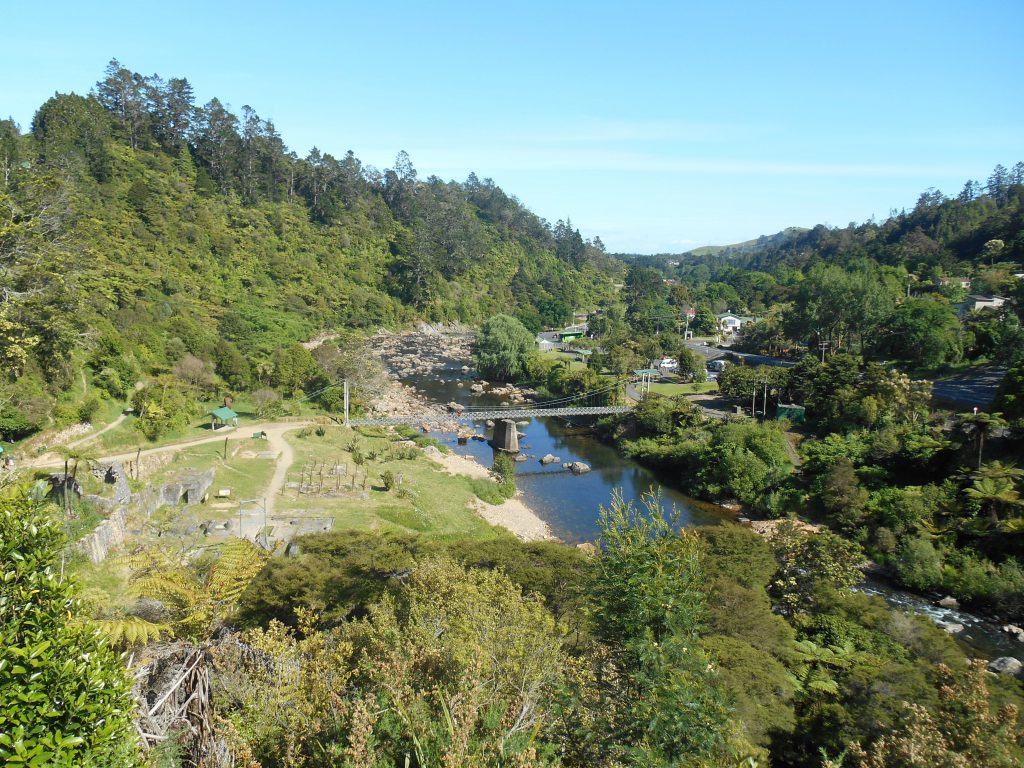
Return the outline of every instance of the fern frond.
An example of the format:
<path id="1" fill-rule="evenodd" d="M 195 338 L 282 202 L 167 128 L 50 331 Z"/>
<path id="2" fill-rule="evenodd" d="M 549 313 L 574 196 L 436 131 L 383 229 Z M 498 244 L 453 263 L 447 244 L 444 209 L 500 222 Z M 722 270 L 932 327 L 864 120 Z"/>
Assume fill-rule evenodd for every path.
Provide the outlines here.
<path id="1" fill-rule="evenodd" d="M 171 629 L 167 624 L 150 622 L 135 616 L 124 616 L 110 619 L 96 619 L 91 622 L 116 647 L 125 648 L 137 645 L 144 645 L 150 642 L 159 640 L 165 634 L 171 634 Z"/>
<path id="2" fill-rule="evenodd" d="M 204 600 L 203 591 L 187 572 L 178 571 L 176 572 L 155 572 L 137 578 L 132 585 L 131 592 L 140 597 L 150 597 L 185 611 L 192 610 L 196 605 Z"/>
<path id="3" fill-rule="evenodd" d="M 269 554 L 246 539 L 235 539 L 223 545 L 220 555 L 209 576 L 208 586 L 217 601 L 235 603 L 254 578 L 263 568 L 269 558 Z"/>

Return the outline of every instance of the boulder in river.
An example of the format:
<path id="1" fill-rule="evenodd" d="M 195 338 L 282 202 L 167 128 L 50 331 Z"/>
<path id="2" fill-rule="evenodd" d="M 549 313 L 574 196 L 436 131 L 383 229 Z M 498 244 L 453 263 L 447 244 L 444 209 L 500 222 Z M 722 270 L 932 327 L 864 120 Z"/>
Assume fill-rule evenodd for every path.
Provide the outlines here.
<path id="1" fill-rule="evenodd" d="M 994 673 L 1016 676 L 1019 674 L 1024 666 L 1021 661 L 1013 657 L 999 657 L 989 662 L 988 666 L 988 670 Z"/>
<path id="2" fill-rule="evenodd" d="M 544 456 L 540 459 L 540 463 L 545 466 L 551 464 L 560 462 L 560 458 L 553 455 L 549 453 Z"/>
<path id="3" fill-rule="evenodd" d="M 562 468 L 570 471 L 575 475 L 581 475 L 591 471 L 591 467 L 585 463 L 581 462 L 573 462 L 569 463 L 563 463 Z"/>
<path id="4" fill-rule="evenodd" d="M 954 610 L 959 609 L 960 606 L 959 601 L 951 596 L 947 596 L 939 600 L 937 604 L 941 607 Z"/>
<path id="5" fill-rule="evenodd" d="M 1024 628 L 1014 625 L 1002 625 L 1002 631 L 1009 634 L 1019 641 L 1024 643 Z"/>
<path id="6" fill-rule="evenodd" d="M 950 634 L 959 634 L 963 632 L 965 628 L 962 623 L 940 621 L 936 623 L 938 627 Z"/>

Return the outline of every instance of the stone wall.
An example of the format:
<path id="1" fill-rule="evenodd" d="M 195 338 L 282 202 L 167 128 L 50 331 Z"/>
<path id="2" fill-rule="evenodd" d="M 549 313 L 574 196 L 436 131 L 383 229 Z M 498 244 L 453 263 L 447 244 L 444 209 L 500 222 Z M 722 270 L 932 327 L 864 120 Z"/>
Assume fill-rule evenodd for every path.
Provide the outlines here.
<path id="1" fill-rule="evenodd" d="M 85 497 L 99 508 L 106 510 L 113 508 L 113 512 L 97 528 L 77 542 L 77 548 L 87 554 L 93 563 L 99 563 L 105 560 L 111 550 L 123 544 L 129 535 L 127 524 L 130 509 L 136 509 L 147 520 L 160 507 L 177 505 L 183 500 L 188 504 L 198 503 L 205 496 L 213 482 L 214 473 L 212 469 L 202 473 L 191 473 L 180 476 L 170 483 L 147 487 L 137 494 L 131 494 L 123 468 L 118 462 L 106 469 L 105 480 L 115 485 L 113 497 Z"/>
<path id="2" fill-rule="evenodd" d="M 128 510 L 124 505 L 117 509 L 92 532 L 77 542 L 77 548 L 85 553 L 93 563 L 99 563 L 105 560 L 111 550 L 116 548 L 123 544 L 128 534 L 127 526 Z"/>

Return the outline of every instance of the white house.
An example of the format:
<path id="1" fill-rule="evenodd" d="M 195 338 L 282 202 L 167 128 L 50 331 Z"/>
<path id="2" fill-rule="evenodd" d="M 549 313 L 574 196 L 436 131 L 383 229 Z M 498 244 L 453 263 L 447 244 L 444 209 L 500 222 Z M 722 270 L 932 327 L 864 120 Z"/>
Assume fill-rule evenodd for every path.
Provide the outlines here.
<path id="1" fill-rule="evenodd" d="M 755 320 L 755 318 L 748 316 L 741 316 L 727 312 L 717 315 L 720 329 L 722 333 L 730 335 L 737 333 L 744 325 Z"/>
<path id="2" fill-rule="evenodd" d="M 966 301 L 955 305 L 958 314 L 962 317 L 974 311 L 994 309 L 999 309 L 1008 301 L 1003 297 L 973 294 L 968 296 Z"/>

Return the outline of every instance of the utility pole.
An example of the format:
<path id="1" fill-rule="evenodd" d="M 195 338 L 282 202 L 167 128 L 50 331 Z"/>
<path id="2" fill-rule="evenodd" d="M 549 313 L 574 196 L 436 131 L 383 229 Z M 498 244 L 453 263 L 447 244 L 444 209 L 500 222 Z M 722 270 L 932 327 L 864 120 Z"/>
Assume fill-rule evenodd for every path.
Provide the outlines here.
<path id="1" fill-rule="evenodd" d="M 344 425 L 348 428 L 350 420 L 350 409 L 349 386 L 347 379 L 344 382 Z"/>
<path id="2" fill-rule="evenodd" d="M 826 351 L 830 345 L 830 342 L 826 341 L 820 341 L 819 345 L 821 352 L 821 362 L 824 363 L 825 361 L 825 357 Z"/>

